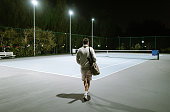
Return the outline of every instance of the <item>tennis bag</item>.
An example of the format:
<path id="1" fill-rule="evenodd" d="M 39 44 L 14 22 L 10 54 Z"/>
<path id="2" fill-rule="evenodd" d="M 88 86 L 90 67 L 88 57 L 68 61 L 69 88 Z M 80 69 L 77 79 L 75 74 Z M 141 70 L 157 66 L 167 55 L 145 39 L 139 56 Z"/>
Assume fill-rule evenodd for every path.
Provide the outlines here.
<path id="1" fill-rule="evenodd" d="M 100 73 L 98 65 L 94 62 L 92 66 L 91 67 L 91 71 L 93 75 L 99 75 Z"/>
<path id="2" fill-rule="evenodd" d="M 93 76 L 97 75 L 101 74 L 100 73 L 99 67 L 98 67 L 97 63 L 93 61 L 92 55 L 90 51 L 90 46 L 89 49 L 90 58 L 88 58 L 90 64 L 92 75 L 95 75 Z"/>

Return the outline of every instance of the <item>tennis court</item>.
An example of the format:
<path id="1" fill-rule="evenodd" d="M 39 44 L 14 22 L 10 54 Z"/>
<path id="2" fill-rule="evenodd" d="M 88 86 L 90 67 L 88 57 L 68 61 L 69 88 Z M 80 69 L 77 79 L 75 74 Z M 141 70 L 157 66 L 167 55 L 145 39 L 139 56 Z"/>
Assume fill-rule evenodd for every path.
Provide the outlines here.
<path id="1" fill-rule="evenodd" d="M 80 70 L 80 66 L 76 63 L 76 56 L 67 55 L 64 55 L 60 56 L 50 56 L 38 57 L 22 58 L 18 59 L 8 60 L 1 61 L 0 65 L 16 68 L 24 69 L 29 70 L 40 72 L 56 74 L 56 75 L 60 75 L 72 77 L 81 78 Z M 95 80 L 112 74 L 125 69 L 136 65 L 155 58 L 150 54 L 146 54 L 132 53 L 134 54 L 126 53 L 121 53 L 123 54 L 117 53 L 113 53 L 99 52 L 101 53 L 97 53 L 97 63 L 99 66 L 101 73 L 100 75 L 93 78 Z"/>
<path id="2" fill-rule="evenodd" d="M 97 63 L 99 66 L 101 73 L 99 76 L 93 78 L 90 89 L 89 100 L 90 101 L 84 102 L 82 98 L 84 90 L 83 84 L 81 80 L 80 67 L 76 62 L 75 56 L 67 55 L 44 56 L 36 57 L 32 57 L 0 60 L 0 112 L 31 112 L 29 111 L 37 112 L 79 112 L 104 112 L 102 111 L 111 112 L 169 112 L 170 110 L 169 105 L 170 101 L 170 91 L 169 87 L 170 81 L 169 77 L 170 71 L 170 55 L 161 55 L 159 60 L 155 60 L 155 57 L 153 58 L 144 57 L 143 55 L 140 57 L 132 58 L 126 55 L 125 56 L 126 58 L 116 56 L 116 58 L 109 54 L 105 55 L 98 53 L 97 56 Z"/>

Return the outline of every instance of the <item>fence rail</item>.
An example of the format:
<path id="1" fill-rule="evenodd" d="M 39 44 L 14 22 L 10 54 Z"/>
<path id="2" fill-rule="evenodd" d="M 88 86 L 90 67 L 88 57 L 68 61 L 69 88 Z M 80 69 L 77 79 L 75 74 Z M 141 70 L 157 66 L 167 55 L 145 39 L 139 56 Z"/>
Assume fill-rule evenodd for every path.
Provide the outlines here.
<path id="1" fill-rule="evenodd" d="M 157 49 L 161 51 L 159 52 L 169 52 L 170 54 L 170 45 L 169 47 L 170 36 L 153 36 L 133 37 L 117 37 L 109 38 L 105 37 L 93 36 L 93 45 L 94 49 L 116 50 L 150 50 Z M 33 56 L 34 54 L 34 29 L 26 29 L 18 28 L 6 27 L 0 26 L 0 52 L 6 51 L 9 52 L 14 52 L 14 54 L 18 57 L 29 56 Z M 48 55 L 52 54 L 69 53 L 70 49 L 70 34 L 68 33 L 58 32 L 48 31 L 44 31 L 38 28 L 37 28 L 35 32 L 35 54 L 38 55 Z M 82 41 L 85 37 L 90 39 L 90 46 L 92 43 L 91 44 L 92 37 L 87 35 L 75 34 L 71 34 L 72 40 L 71 39 L 72 46 L 71 44 L 72 49 L 77 49 L 82 46 Z"/>

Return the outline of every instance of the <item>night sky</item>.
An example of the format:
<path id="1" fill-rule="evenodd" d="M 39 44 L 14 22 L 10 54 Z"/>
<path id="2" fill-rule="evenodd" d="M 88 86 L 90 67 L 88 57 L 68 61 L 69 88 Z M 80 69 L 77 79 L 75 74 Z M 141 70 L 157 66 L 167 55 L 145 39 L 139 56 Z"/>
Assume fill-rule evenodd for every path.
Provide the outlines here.
<path id="1" fill-rule="evenodd" d="M 125 27 L 129 24 L 128 23 L 132 21 L 141 22 L 145 20 L 154 20 L 159 21 L 164 24 L 166 25 L 166 27 L 170 28 L 170 3 L 160 0 L 70 0 L 70 7 L 76 7 L 76 10 L 78 10 L 81 16 L 85 16 L 87 18 L 95 17 L 97 23 L 99 20 L 100 22 L 110 20 L 112 21 L 112 24 L 117 24 L 121 26 L 121 27 Z"/>

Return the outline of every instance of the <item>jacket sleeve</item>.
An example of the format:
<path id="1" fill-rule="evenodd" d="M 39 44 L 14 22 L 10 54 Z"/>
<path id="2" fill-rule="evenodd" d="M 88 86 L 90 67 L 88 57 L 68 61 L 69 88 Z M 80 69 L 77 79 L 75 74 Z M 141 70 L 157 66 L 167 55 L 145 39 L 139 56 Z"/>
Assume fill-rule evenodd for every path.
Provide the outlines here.
<path id="1" fill-rule="evenodd" d="M 96 62 L 96 57 L 94 49 L 92 47 L 90 48 L 91 50 L 92 57 L 94 62 Z"/>
<path id="2" fill-rule="evenodd" d="M 76 55 L 76 60 L 79 65 L 80 63 L 80 51 L 79 49 Z"/>

